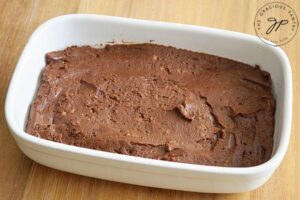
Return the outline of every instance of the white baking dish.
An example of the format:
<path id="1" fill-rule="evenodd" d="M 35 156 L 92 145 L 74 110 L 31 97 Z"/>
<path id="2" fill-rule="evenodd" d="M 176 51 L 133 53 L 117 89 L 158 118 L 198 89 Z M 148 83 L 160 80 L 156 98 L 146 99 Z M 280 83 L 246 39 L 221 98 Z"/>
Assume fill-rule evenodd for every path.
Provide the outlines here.
<path id="1" fill-rule="evenodd" d="M 78 174 L 121 182 L 147 186 L 180 190 L 203 192 L 230 193 L 249 191 L 258 187 L 269 179 L 282 160 L 287 149 L 290 135 L 292 108 L 292 80 L 290 64 L 286 55 L 281 49 L 269 46 L 261 42 L 257 37 L 239 33 L 196 26 L 157 22 L 96 15 L 80 15 L 63 16 L 52 19 L 43 24 L 34 32 L 24 50 L 13 75 L 8 91 L 5 110 L 6 118 L 12 134 L 20 148 L 27 156 L 37 162 L 50 167 Z M 276 118 L 273 156 L 269 161 L 258 166 L 245 168 L 217 167 L 178 163 L 141 158 L 93 150 L 52 142 L 32 136 L 24 132 L 28 110 L 39 84 L 39 77 L 42 69 L 45 65 L 45 54 L 50 51 L 62 49 L 71 45 L 94 45 L 111 41 L 149 42 L 151 40 L 158 44 L 170 45 L 181 48 L 222 56 L 253 65 L 258 64 L 264 70 L 270 72 L 273 82 L 273 88 L 276 100 Z"/>

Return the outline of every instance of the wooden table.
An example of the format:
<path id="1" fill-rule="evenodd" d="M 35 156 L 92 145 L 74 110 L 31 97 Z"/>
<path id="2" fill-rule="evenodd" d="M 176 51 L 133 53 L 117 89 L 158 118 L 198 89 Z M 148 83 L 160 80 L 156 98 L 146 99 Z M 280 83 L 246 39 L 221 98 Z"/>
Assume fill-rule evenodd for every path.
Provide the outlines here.
<path id="1" fill-rule="evenodd" d="M 294 98 L 292 135 L 288 151 L 283 162 L 271 179 L 265 185 L 254 191 L 240 194 L 202 194 L 151 188 L 118 183 L 90 178 L 63 172 L 39 165 L 28 158 L 19 150 L 7 127 L 4 115 L 4 102 L 9 81 L 18 59 L 27 40 L 35 28 L 47 19 L 60 15 L 70 13 L 90 13 L 156 20 L 193 24 L 255 34 L 253 22 L 257 9 L 269 1 L 234 1 L 208 0 L 204 1 L 174 0 L 163 1 L 159 0 L 116 0 L 112 1 L 106 0 L 74 0 L 70 1 L 52 0 L 39 0 L 35 1 L 23 0 L 0 0 L 0 134 L 0 199 L 91 199 L 225 199 L 295 199 L 300 198 L 300 135 L 296 133 L 300 126 L 299 122 L 300 116 L 299 90 L 300 82 L 300 33 L 289 43 L 282 47 L 289 57 L 293 70 Z M 300 18 L 300 1 L 294 0 L 284 1 L 293 8 Z"/>

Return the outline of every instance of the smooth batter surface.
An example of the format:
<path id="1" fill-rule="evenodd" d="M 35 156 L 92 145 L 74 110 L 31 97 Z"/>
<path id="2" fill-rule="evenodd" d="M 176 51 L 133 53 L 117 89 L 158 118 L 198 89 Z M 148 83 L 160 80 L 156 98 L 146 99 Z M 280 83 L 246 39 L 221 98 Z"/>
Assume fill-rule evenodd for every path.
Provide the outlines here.
<path id="1" fill-rule="evenodd" d="M 88 47 L 70 47 L 62 51 L 48 53 L 46 57 L 47 65 L 43 71 L 41 83 L 31 108 L 26 131 L 35 136 L 62 143 L 123 154 L 170 161 L 221 166 L 253 166 L 267 161 L 271 156 L 273 143 L 274 117 L 275 102 L 271 90 L 271 80 L 269 74 L 259 69 L 242 63 L 220 57 L 152 44 L 136 44 L 134 45 L 114 45 L 99 49 Z"/>

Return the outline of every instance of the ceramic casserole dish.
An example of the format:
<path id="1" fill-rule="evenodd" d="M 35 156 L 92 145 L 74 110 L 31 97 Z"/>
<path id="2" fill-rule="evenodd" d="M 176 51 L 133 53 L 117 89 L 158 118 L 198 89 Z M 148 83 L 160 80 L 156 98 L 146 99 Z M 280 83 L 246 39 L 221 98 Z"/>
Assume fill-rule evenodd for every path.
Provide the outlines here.
<path id="1" fill-rule="evenodd" d="M 271 176 L 282 160 L 286 152 L 290 136 L 292 109 L 292 81 L 291 68 L 287 56 L 280 48 L 267 45 L 255 36 L 240 33 L 197 26 L 158 22 L 97 15 L 75 14 L 57 17 L 42 24 L 31 36 L 19 60 L 10 83 L 6 99 L 5 112 L 8 125 L 20 149 L 31 159 L 41 164 L 57 169 L 77 174 L 126 183 L 161 188 L 200 192 L 223 193 L 234 193 L 252 190 L 264 184 Z M 112 41 L 119 43 L 126 41 L 141 43 L 152 41 L 157 44 L 168 45 L 189 50 L 211 54 L 228 58 L 252 65 L 258 64 L 262 69 L 270 73 L 273 83 L 273 91 L 276 101 L 274 144 L 273 154 L 270 160 L 258 166 L 241 168 L 207 166 L 163 161 L 129 156 L 77 147 L 50 141 L 33 136 L 24 132 L 30 105 L 39 86 L 40 73 L 45 66 L 45 54 L 51 51 L 63 49 L 72 45 L 91 45 L 104 44 Z"/>

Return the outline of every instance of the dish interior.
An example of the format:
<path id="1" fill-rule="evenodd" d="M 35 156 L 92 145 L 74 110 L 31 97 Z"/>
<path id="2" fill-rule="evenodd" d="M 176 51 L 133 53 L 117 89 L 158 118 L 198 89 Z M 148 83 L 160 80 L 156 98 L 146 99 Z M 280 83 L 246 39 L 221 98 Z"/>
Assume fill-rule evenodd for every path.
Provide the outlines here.
<path id="1" fill-rule="evenodd" d="M 276 51 L 269 49 L 273 48 L 262 43 L 256 38 L 237 33 L 232 34 L 232 32 L 211 30 L 206 28 L 195 28 L 190 26 L 180 25 L 173 25 L 160 23 L 136 21 L 132 20 L 109 18 L 64 18 L 60 20 L 53 20 L 45 24 L 38 29 L 30 40 L 19 62 L 12 93 L 13 105 L 13 117 L 18 128 L 24 132 L 29 108 L 38 88 L 40 75 L 42 70 L 45 66 L 45 54 L 51 51 L 60 50 L 73 45 L 88 45 L 101 48 L 104 44 L 112 42 L 117 43 L 131 42 L 136 43 L 147 43 L 152 42 L 156 44 L 168 45 L 189 50 L 225 57 L 252 65 L 259 65 L 261 69 L 269 72 L 273 81 L 273 91 L 276 102 L 275 124 L 273 156 L 283 136 L 283 123 L 286 80 L 284 80 L 285 71 L 282 66 L 284 63 L 278 58 Z"/>

